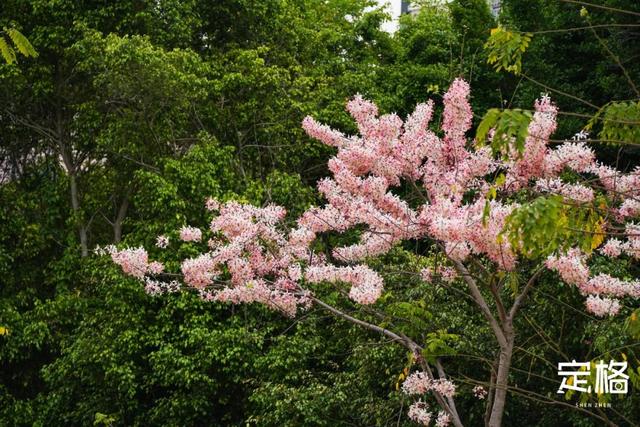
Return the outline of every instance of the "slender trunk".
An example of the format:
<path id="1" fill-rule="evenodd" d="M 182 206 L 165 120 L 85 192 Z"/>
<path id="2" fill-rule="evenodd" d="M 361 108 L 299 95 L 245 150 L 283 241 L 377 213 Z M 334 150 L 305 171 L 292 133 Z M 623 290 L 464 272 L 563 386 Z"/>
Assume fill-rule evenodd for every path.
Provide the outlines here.
<path id="1" fill-rule="evenodd" d="M 491 367 L 491 375 L 486 406 L 484 416 L 484 423 L 486 427 L 489 424 L 495 391 L 496 374 L 498 369 L 499 357 L 496 357 Z"/>
<path id="2" fill-rule="evenodd" d="M 70 191 L 73 214 L 74 214 L 74 220 L 77 224 L 80 242 L 81 250 L 81 257 L 88 257 L 88 246 L 87 231 L 85 227 L 80 220 L 80 206 L 77 182 L 75 174 L 71 173 L 69 176 L 70 180 Z"/>
<path id="3" fill-rule="evenodd" d="M 128 194 L 125 194 L 124 198 L 118 210 L 117 215 L 113 224 L 114 240 L 115 245 L 120 242 L 122 237 L 122 224 L 125 218 L 128 209 L 129 201 Z"/>
<path id="4" fill-rule="evenodd" d="M 81 221 L 80 202 L 76 173 L 78 169 L 74 163 L 72 146 L 69 139 L 69 134 L 65 126 L 64 113 L 62 103 L 63 97 L 58 93 L 56 97 L 55 112 L 55 130 L 59 153 L 62 158 L 66 171 L 69 176 L 71 205 L 73 214 L 73 222 L 76 224 L 80 242 L 81 250 L 81 255 L 83 258 L 88 256 L 88 249 L 87 226 Z M 59 65 L 55 68 L 57 77 L 56 88 L 59 92 L 65 84 Z"/>
<path id="5" fill-rule="evenodd" d="M 508 377 L 510 369 L 514 343 L 514 335 L 511 329 L 511 325 L 507 325 L 507 330 L 505 331 L 506 345 L 501 346 L 498 363 L 498 367 L 495 384 L 495 392 L 488 427 L 500 427 L 502 424 L 502 419 L 506 402 L 508 387 Z"/>

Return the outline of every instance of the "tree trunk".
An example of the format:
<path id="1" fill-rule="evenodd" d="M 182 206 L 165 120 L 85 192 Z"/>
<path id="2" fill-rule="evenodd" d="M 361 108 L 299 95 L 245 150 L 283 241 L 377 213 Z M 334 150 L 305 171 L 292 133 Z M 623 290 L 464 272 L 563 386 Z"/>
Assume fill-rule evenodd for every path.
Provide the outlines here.
<path id="1" fill-rule="evenodd" d="M 85 227 L 80 220 L 80 205 L 76 177 L 72 172 L 69 176 L 70 180 L 70 188 L 72 207 L 73 212 L 74 216 L 74 220 L 77 224 L 80 242 L 81 250 L 81 257 L 88 257 L 88 246 L 87 231 Z"/>
<path id="2" fill-rule="evenodd" d="M 128 190 L 118 210 L 117 215 L 113 224 L 114 238 L 114 244 L 120 243 L 122 236 L 122 224 L 126 216 L 128 208 L 129 203 Z"/>
<path id="3" fill-rule="evenodd" d="M 505 407 L 508 388 L 508 377 L 510 369 L 514 343 L 514 335 L 509 324 L 508 328 L 505 332 L 505 337 L 507 342 L 505 346 L 501 346 L 499 357 L 498 368 L 495 385 L 495 392 L 491 411 L 491 415 L 488 423 L 489 427 L 500 427 L 502 424 L 502 419 Z"/>
<path id="4" fill-rule="evenodd" d="M 488 426 L 491 414 L 491 410 L 492 410 L 495 392 L 495 385 L 498 367 L 499 359 L 499 354 L 495 359 L 492 365 L 491 370 L 491 374 L 490 383 L 488 391 L 487 403 L 485 408 L 484 421 L 485 426 Z"/>

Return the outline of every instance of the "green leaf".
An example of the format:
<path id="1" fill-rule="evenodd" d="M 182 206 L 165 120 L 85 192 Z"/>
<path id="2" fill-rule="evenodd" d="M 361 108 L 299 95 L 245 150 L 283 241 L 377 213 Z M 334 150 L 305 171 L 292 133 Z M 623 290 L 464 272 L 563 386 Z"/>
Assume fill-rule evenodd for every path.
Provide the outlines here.
<path id="1" fill-rule="evenodd" d="M 11 64 L 15 62 L 16 61 L 16 57 L 14 49 L 8 44 L 5 38 L 0 36 L 0 52 L 6 62 L 6 63 Z"/>
<path id="2" fill-rule="evenodd" d="M 492 127 L 494 127 L 497 121 L 501 114 L 500 110 L 493 108 L 494 109 L 489 109 L 478 126 L 476 133 L 476 141 L 480 146 L 484 145 L 488 134 Z"/>
<path id="3" fill-rule="evenodd" d="M 37 57 L 38 55 L 36 51 L 26 37 L 20 32 L 14 28 L 4 28 L 4 30 L 8 35 L 18 50 L 21 54 L 27 57 Z"/>
<path id="4" fill-rule="evenodd" d="M 498 71 L 504 70 L 513 73 L 517 75 L 521 73 L 522 59 L 522 55 L 528 48 L 532 35 L 531 33 L 513 32 L 500 26 L 491 30 L 490 36 L 485 45 L 488 55 L 487 62 L 491 65 Z"/>
<path id="5" fill-rule="evenodd" d="M 623 143 L 640 144 L 640 102 L 636 101 L 615 101 L 607 104 L 598 110 L 585 127 L 585 130 L 591 131 L 596 128 L 601 122 L 601 128 L 598 134 L 599 139 L 610 145 L 619 145 Z"/>
<path id="6" fill-rule="evenodd" d="M 527 111 L 519 109 L 507 109 L 503 110 L 495 109 L 490 109 L 485 115 L 478 127 L 476 134 L 476 141 L 480 147 L 486 143 L 490 130 L 494 128 L 494 134 L 491 143 L 492 152 L 496 155 L 501 155 L 505 158 L 510 153 L 511 148 L 515 148 L 521 155 L 524 151 L 526 138 L 528 134 L 528 127 L 532 117 L 531 113 Z"/>
<path id="7" fill-rule="evenodd" d="M 569 247 L 579 246 L 584 253 L 589 253 L 600 245 L 603 239 L 602 228 L 603 219 L 598 210 L 606 207 L 602 198 L 597 199 L 595 205 L 579 206 L 565 203 L 562 197 L 557 195 L 536 198 L 533 202 L 521 206 L 513 211 L 507 218 L 501 234 L 506 236 L 514 249 L 526 256 L 532 258 L 545 257 L 559 250 L 563 250 Z"/>

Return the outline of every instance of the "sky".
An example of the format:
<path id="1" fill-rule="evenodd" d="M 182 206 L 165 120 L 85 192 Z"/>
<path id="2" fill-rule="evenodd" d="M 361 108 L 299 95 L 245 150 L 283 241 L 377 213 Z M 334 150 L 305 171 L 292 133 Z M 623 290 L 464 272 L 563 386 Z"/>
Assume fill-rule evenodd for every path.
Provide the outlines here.
<path id="1" fill-rule="evenodd" d="M 382 26 L 382 29 L 390 33 L 395 32 L 398 26 L 398 17 L 400 16 L 402 0 L 375 0 L 380 5 L 386 5 L 388 11 L 394 20 L 385 22 Z"/>

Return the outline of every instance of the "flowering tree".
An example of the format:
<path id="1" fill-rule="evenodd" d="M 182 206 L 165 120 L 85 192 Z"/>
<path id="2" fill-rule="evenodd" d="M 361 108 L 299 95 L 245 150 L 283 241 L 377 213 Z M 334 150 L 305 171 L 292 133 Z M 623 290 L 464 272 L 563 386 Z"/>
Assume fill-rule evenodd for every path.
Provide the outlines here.
<path id="1" fill-rule="evenodd" d="M 586 309 L 599 317 L 618 314 L 622 299 L 640 297 L 640 281 L 627 282 L 605 274 L 591 274 L 588 264 L 594 249 L 609 257 L 627 256 L 640 259 L 640 226 L 631 221 L 640 215 L 640 168 L 626 175 L 596 161 L 594 153 L 579 137 L 552 148 L 548 142 L 556 126 L 557 109 L 546 95 L 537 101 L 523 132 L 511 132 L 497 116 L 480 125 L 488 135 L 469 142 L 466 136 L 472 121 L 468 84 L 457 78 L 445 95 L 441 137 L 428 128 L 435 107 L 432 101 L 419 105 L 404 122 L 395 114 L 379 115 L 376 105 L 357 96 L 346 105 L 358 126 L 360 136 L 347 136 L 307 117 L 302 124 L 309 135 L 338 150 L 328 163 L 332 176 L 319 181 L 318 188 L 327 201 L 324 206 L 307 210 L 290 230 L 283 224 L 286 210 L 277 206 L 257 207 L 230 201 L 223 204 L 209 198 L 205 206 L 214 214 L 209 226 L 206 252 L 181 261 L 181 281 L 165 279 L 172 276 L 159 261 L 151 262 L 144 248 L 106 248 L 115 263 L 126 273 L 143 281 L 150 295 L 187 288 L 197 290 L 203 299 L 237 304 L 259 302 L 292 317 L 313 303 L 344 319 L 384 335 L 409 349 L 420 368 L 407 377 L 402 388 L 405 393 L 423 397 L 429 392 L 440 408 L 436 416 L 422 399 L 412 405 L 408 415 L 419 424 L 463 425 L 455 404 L 456 386 L 448 379 L 440 359 L 426 360 L 420 343 L 404 334 L 354 317 L 318 298 L 313 290 L 322 283 L 349 284 L 349 297 L 358 304 L 374 305 L 383 293 L 383 278 L 365 263 L 368 259 L 385 253 L 405 240 L 427 240 L 447 261 L 416 273 L 426 282 L 447 282 L 468 293 L 492 330 L 499 350 L 497 369 L 488 391 L 476 386 L 474 396 L 487 400 L 487 425 L 501 426 L 506 401 L 509 373 L 516 334 L 513 320 L 544 269 L 556 271 L 565 283 L 577 286 L 586 297 Z M 360 240 L 352 245 L 333 248 L 330 255 L 317 250 L 316 238 L 322 233 L 358 230 Z M 200 228 L 184 227 L 179 232 L 180 240 L 196 244 L 207 237 Z M 169 236 L 158 236 L 157 247 L 170 248 Z M 509 280 L 522 284 L 512 293 L 503 288 Z"/>

